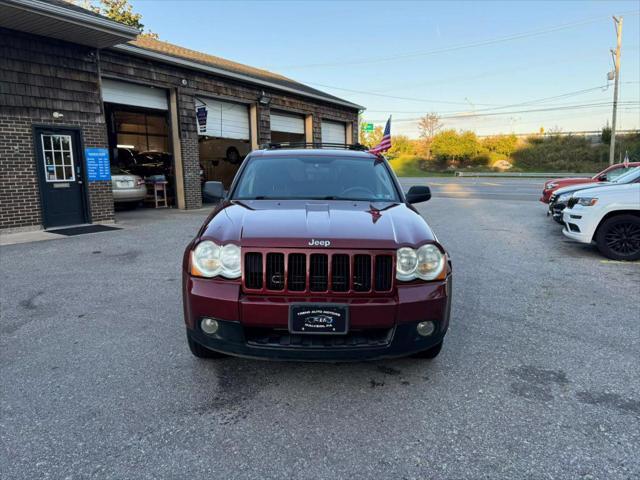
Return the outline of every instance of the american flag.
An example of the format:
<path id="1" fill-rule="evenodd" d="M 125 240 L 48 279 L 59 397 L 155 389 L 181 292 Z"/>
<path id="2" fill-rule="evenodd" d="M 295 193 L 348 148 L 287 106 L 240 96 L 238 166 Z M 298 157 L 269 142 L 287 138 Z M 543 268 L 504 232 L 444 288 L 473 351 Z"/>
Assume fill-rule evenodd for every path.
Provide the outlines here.
<path id="1" fill-rule="evenodd" d="M 378 145 L 369 150 L 369 152 L 377 155 L 390 149 L 392 145 L 391 144 L 391 136 L 390 132 L 391 126 L 391 117 L 389 117 L 385 127 L 383 137 Z"/>

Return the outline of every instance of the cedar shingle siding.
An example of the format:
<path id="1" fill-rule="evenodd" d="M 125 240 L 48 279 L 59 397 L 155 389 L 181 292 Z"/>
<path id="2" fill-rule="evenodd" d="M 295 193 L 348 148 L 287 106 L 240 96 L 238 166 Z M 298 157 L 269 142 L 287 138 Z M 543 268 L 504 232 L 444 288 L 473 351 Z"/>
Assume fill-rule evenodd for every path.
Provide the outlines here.
<path id="1" fill-rule="evenodd" d="M 313 140 L 320 142 L 321 120 L 326 119 L 352 123 L 353 141 L 357 141 L 357 109 L 308 98 L 197 71 L 129 55 L 120 51 L 106 49 L 99 51 L 86 47 L 0 28 L 0 186 L 0 229 L 41 225 L 40 202 L 33 142 L 33 125 L 60 125 L 80 127 L 85 147 L 107 147 L 107 133 L 98 80 L 100 76 L 145 84 L 177 91 L 179 132 L 183 164 L 186 208 L 199 208 L 202 204 L 200 191 L 198 140 L 195 112 L 195 96 L 209 96 L 255 103 L 263 91 L 272 99 L 269 107 L 258 106 L 258 143 L 270 142 L 270 108 L 313 115 Z M 93 222 L 113 219 L 113 203 L 110 182 L 89 183 L 90 217 Z M 51 114 L 55 111 L 62 113 L 64 117 L 55 121 Z"/>
<path id="2" fill-rule="evenodd" d="M 41 222 L 40 201 L 34 150 L 33 125 L 51 125 L 80 127 L 85 147 L 107 147 L 106 130 L 98 84 L 98 74 L 95 49 L 0 28 L 0 229 L 40 226 Z M 113 219 L 113 204 L 110 182 L 89 183 L 90 213 L 93 222 Z M 62 113 L 62 118 L 55 120 L 51 114 L 55 111 Z"/>

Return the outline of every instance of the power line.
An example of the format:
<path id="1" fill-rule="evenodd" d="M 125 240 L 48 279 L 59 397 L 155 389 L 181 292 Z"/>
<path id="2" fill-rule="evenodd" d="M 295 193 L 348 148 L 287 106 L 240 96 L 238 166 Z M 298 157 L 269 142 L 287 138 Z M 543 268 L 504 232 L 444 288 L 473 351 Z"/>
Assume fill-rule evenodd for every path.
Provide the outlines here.
<path id="1" fill-rule="evenodd" d="M 424 99 L 409 97 L 394 96 L 390 95 L 382 94 L 377 93 L 339 87 L 312 82 L 305 82 L 305 83 L 317 86 L 354 93 L 364 94 L 369 95 L 382 97 L 387 98 L 403 100 L 418 102 L 435 103 L 449 104 L 458 105 L 468 105 L 468 102 L 463 102 L 449 101 L 428 99 Z M 497 104 L 477 104 L 479 105 L 492 106 L 497 106 Z"/>
<path id="2" fill-rule="evenodd" d="M 384 93 L 421 87 L 462 82 L 503 75 L 506 71 L 512 73 L 515 69 L 519 73 L 529 70 L 539 70 L 539 62 L 528 62 L 525 64 L 513 65 L 508 68 L 495 68 L 478 74 L 464 75 L 459 75 L 442 79 L 437 81 L 426 81 L 408 84 L 404 82 L 402 84 L 394 86 L 387 85 L 383 87 L 377 87 L 370 91 L 377 93 Z M 563 57 L 555 60 L 545 59 L 544 64 L 546 67 L 559 64 L 563 66 L 576 63 L 584 64 L 585 59 L 601 59 L 601 53 L 593 54 L 593 50 L 590 50 L 591 54 L 579 56 L 573 55 L 568 59 Z M 638 45 L 625 46 L 625 51 L 638 51 Z"/>
<path id="3" fill-rule="evenodd" d="M 346 61 L 338 61 L 321 63 L 298 65 L 294 65 L 271 67 L 277 69 L 298 69 L 324 67 L 345 66 L 350 66 L 368 64 L 389 62 L 430 55 L 455 51 L 465 49 L 491 45 L 530 37 L 572 28 L 594 23 L 608 17 L 599 16 L 574 22 L 556 25 L 526 32 L 512 34 L 500 37 L 442 48 L 395 55 L 391 56 L 363 58 Z M 638 15 L 640 11 L 637 10 L 623 13 L 629 15 Z"/>
<path id="4" fill-rule="evenodd" d="M 550 107 L 534 109 L 500 112 L 478 113 L 467 113 L 448 115 L 443 115 L 438 118 L 443 119 L 468 119 L 480 117 L 526 113 L 530 113 L 550 111 L 557 111 L 583 109 L 610 107 L 613 102 L 601 102 L 597 103 L 572 105 L 567 105 L 556 107 Z M 634 101 L 627 102 L 619 102 L 619 105 L 623 105 L 628 108 L 640 108 L 640 102 Z M 394 119 L 395 123 L 402 122 L 412 122 L 419 121 L 421 117 L 416 118 Z M 384 120 L 370 120 L 373 122 L 381 122 Z"/>
<path id="5" fill-rule="evenodd" d="M 350 92 L 370 95 L 394 99 L 398 99 L 417 102 L 436 103 L 459 105 L 468 105 L 468 102 L 461 102 L 438 100 L 393 96 L 371 92 L 332 86 L 310 82 L 307 83 L 328 88 Z M 507 105 L 479 103 L 475 105 L 490 106 L 494 108 L 481 109 L 482 111 L 502 108 L 506 108 L 561 98 L 586 93 L 608 87 L 608 85 L 603 85 L 589 88 L 566 93 L 551 97 L 527 101 L 526 102 Z M 626 83 L 640 83 L 636 81 L 634 82 L 623 82 Z M 417 114 L 422 112 L 413 112 Z"/>

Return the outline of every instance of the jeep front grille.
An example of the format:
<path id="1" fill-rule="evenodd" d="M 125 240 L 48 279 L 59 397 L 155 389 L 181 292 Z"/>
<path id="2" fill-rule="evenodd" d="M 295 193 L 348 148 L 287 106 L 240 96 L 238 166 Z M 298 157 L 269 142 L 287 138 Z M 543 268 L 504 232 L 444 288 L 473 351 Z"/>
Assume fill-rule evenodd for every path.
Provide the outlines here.
<path id="1" fill-rule="evenodd" d="M 393 252 L 375 253 L 361 253 L 317 251 L 293 252 L 249 251 L 245 249 L 243 264 L 243 286 L 246 291 L 282 293 L 316 293 L 320 292 L 343 293 L 389 292 L 393 289 L 394 261 Z"/>

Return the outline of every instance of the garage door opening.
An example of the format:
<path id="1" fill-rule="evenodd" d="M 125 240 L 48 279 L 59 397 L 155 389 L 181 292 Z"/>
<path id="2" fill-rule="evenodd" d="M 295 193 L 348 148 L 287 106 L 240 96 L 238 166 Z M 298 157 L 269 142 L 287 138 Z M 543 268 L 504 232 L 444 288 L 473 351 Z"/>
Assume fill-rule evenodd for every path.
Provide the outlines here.
<path id="1" fill-rule="evenodd" d="M 281 112 L 277 112 L 271 111 L 271 142 L 276 143 L 284 143 L 288 142 L 293 143 L 301 143 L 305 142 L 305 121 L 303 116 Z"/>
<path id="2" fill-rule="evenodd" d="M 196 115 L 198 120 L 199 146 L 199 156 L 201 165 L 204 171 L 204 179 L 208 181 L 220 181 L 228 189 L 241 163 L 251 150 L 250 136 L 249 105 L 212 99 L 197 98 L 196 105 Z M 207 201 L 207 197 L 202 200 Z"/>
<path id="3" fill-rule="evenodd" d="M 113 196 L 116 207 L 131 207 L 143 203 L 148 206 L 170 206 L 176 203 L 175 167 L 171 136 L 168 99 L 166 90 L 138 84 L 102 78 L 102 92 L 105 109 L 112 175 L 112 186 Z M 154 200 L 158 198 L 167 199 L 159 204 Z"/>
<path id="4" fill-rule="evenodd" d="M 170 138 L 169 120 L 167 111 L 134 107 L 109 103 L 105 103 L 112 175 L 112 189 L 116 207 L 133 207 L 142 203 L 149 206 L 156 206 L 154 190 L 158 190 L 157 197 L 166 198 L 167 206 L 175 205 L 175 171 Z M 164 201 L 159 204 L 164 206 Z"/>

